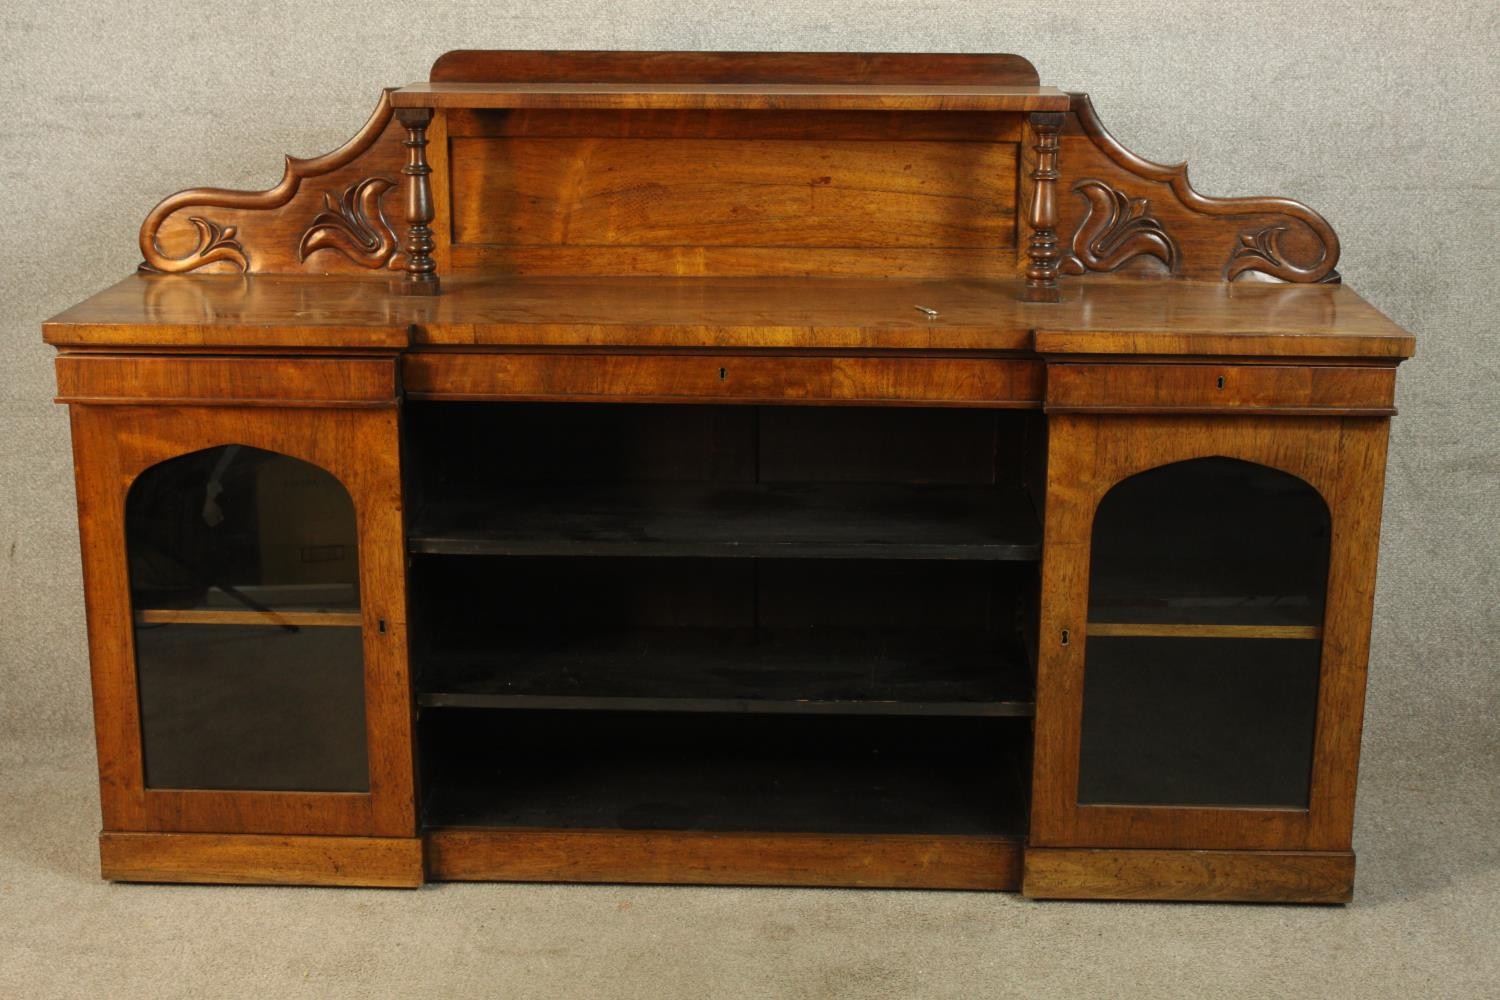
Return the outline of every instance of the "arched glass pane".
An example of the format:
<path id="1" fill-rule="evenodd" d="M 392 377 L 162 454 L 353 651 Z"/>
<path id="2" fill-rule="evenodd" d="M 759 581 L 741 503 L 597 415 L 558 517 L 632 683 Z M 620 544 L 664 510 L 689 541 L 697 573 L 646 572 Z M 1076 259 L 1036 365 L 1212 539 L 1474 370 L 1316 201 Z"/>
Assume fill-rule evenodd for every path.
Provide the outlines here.
<path id="1" fill-rule="evenodd" d="M 211 788 L 253 790 L 368 790 L 368 779 L 355 513 L 349 494 L 330 473 L 301 460 L 248 446 L 226 445 L 174 458 L 142 472 L 126 498 L 126 529 L 146 784 L 155 788 Z"/>
<path id="2" fill-rule="evenodd" d="M 1308 803 L 1331 521 L 1326 503 L 1306 481 L 1264 466 L 1223 457 L 1180 462 L 1141 473 L 1117 484 L 1101 501 L 1094 520 L 1078 798 L 1083 804 L 1150 804 L 1305 807 Z"/>

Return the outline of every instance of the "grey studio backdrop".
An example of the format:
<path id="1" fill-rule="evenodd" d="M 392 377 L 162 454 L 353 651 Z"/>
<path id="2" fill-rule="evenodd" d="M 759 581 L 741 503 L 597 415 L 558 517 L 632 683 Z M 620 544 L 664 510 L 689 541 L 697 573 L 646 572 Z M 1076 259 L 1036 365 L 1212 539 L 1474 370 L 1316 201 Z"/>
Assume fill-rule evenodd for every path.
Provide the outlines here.
<path id="1" fill-rule="evenodd" d="M 0 995 L 362 995 L 374 988 L 452 996 L 526 986 L 527 995 L 1038 995 L 1043 980 L 1062 995 L 1495 996 L 1500 928 L 1500 615 L 1496 614 L 1500 489 L 1500 252 L 1500 5 L 1488 0 L 1444 4 L 1180 3 L 825 2 L 381 2 L 214 4 L 10 0 L 0 11 L 0 90 L 6 95 L 0 175 L 0 567 Z M 1159 162 L 1190 161 L 1194 185 L 1206 195 L 1290 195 L 1324 213 L 1342 238 L 1344 279 L 1418 338 L 1418 357 L 1402 368 L 1391 444 L 1356 840 L 1361 874 L 1348 910 L 1030 904 L 1002 895 L 458 885 L 414 894 L 393 892 L 112 887 L 96 880 L 98 818 L 81 584 L 66 410 L 53 404 L 52 351 L 40 343 L 41 320 L 126 275 L 137 264 L 136 227 L 159 197 L 188 186 L 264 189 L 279 180 L 283 152 L 308 157 L 337 147 L 366 119 L 381 86 L 421 79 L 439 52 L 466 47 L 1015 51 L 1034 60 L 1045 84 L 1091 91 L 1104 122 L 1130 149 Z"/>

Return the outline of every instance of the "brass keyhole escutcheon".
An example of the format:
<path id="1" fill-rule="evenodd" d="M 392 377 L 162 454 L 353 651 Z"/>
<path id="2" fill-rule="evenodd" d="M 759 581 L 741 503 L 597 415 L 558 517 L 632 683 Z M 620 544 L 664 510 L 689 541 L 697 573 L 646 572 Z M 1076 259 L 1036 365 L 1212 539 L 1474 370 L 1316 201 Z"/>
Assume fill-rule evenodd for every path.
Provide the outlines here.
<path id="1" fill-rule="evenodd" d="M 1224 375 L 1219 375 L 1216 380 L 1216 388 L 1222 391 L 1225 387 L 1226 379 Z"/>

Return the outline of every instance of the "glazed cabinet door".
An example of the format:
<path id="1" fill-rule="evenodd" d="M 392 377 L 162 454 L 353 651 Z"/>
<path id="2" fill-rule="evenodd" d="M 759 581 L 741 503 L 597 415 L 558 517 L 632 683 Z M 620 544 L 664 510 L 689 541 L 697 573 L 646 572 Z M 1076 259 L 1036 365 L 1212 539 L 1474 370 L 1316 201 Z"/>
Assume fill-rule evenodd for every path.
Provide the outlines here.
<path id="1" fill-rule="evenodd" d="M 396 412 L 395 408 L 74 405 L 73 423 L 105 829 L 111 831 L 314 834 L 408 837 L 415 835 L 410 698 L 406 667 L 404 570 Z"/>
<path id="2" fill-rule="evenodd" d="M 1060 414 L 1051 418 L 1032 833 L 1034 846 L 1347 852 L 1349 848 L 1378 532 L 1386 427 L 1385 419 L 1191 416 L 1142 417 Z"/>

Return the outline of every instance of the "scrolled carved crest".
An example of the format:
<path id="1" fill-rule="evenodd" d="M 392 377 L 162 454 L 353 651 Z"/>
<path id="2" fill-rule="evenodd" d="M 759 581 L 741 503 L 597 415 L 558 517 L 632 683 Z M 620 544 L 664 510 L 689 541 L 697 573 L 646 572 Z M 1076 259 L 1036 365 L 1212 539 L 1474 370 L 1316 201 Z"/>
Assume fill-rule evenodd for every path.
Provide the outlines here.
<path id="1" fill-rule="evenodd" d="M 1073 259 L 1064 260 L 1063 270 L 1076 275 L 1086 270 L 1112 270 L 1131 258 L 1145 254 L 1166 262 L 1174 276 L 1200 280 L 1233 280 L 1253 272 L 1275 280 L 1302 283 L 1338 280 L 1339 239 L 1325 218 L 1306 206 L 1286 198 L 1218 198 L 1201 195 L 1189 184 L 1186 164 L 1165 165 L 1148 161 L 1125 148 L 1106 130 L 1086 94 L 1074 93 L 1071 110 L 1079 140 L 1063 148 L 1062 170 L 1078 180 L 1072 187 L 1087 200 L 1087 213 L 1079 223 L 1073 242 Z M 1152 201 L 1133 194 L 1147 190 Z"/>
<path id="2" fill-rule="evenodd" d="M 295 270 L 309 255 L 325 248 L 336 250 L 359 266 L 380 267 L 396 258 L 396 240 L 381 213 L 380 198 L 395 183 L 382 174 L 399 166 L 399 140 L 386 132 L 394 113 L 387 90 L 367 122 L 346 144 L 333 152 L 307 159 L 287 156 L 281 181 L 269 190 L 255 192 L 200 187 L 172 194 L 153 209 L 141 225 L 139 240 L 143 271 L 179 273 L 201 269 L 249 271 Z M 290 220 L 278 217 L 278 211 L 299 212 L 307 199 L 296 200 L 305 179 L 327 177 L 326 184 L 348 185 L 340 199 L 325 191 L 321 200 L 323 209 L 295 243 L 286 234 Z M 173 241 L 183 241 L 193 233 L 183 223 L 184 219 L 196 231 L 197 245 L 183 256 L 173 256 L 163 249 L 161 235 L 165 228 Z M 244 239 L 250 231 L 259 242 Z"/>
<path id="3" fill-rule="evenodd" d="M 1330 266 L 1324 267 L 1328 254 L 1326 245 L 1322 245 L 1319 259 L 1308 265 L 1299 265 L 1289 260 L 1283 246 L 1283 241 L 1290 228 L 1287 224 L 1273 224 L 1259 229 L 1240 233 L 1225 265 L 1225 279 L 1230 280 L 1247 271 L 1259 271 L 1281 280 L 1299 282 L 1337 282 L 1341 280 L 1339 274 Z"/>
<path id="4" fill-rule="evenodd" d="M 1150 213 L 1150 200 L 1143 197 L 1135 197 L 1096 178 L 1085 178 L 1075 183 L 1071 189 L 1085 198 L 1088 208 L 1072 237 L 1070 251 L 1063 259 L 1061 269 L 1066 274 L 1081 274 L 1088 270 L 1109 272 L 1115 270 L 1133 258 L 1147 255 L 1160 260 L 1170 272 L 1175 270 L 1180 253 L 1179 248 L 1161 222 Z"/>
<path id="5" fill-rule="evenodd" d="M 241 273 L 249 269 L 249 258 L 244 248 L 237 239 L 237 228 L 231 225 L 226 226 L 200 216 L 190 216 L 187 221 L 196 229 L 198 237 L 195 247 L 186 255 L 179 257 L 168 256 L 152 243 L 157 253 L 141 266 L 145 270 L 167 273 L 177 273 L 190 271 L 208 264 L 220 261 L 231 262 Z"/>
<path id="6" fill-rule="evenodd" d="M 316 215 L 302 235 L 297 248 L 298 261 L 303 261 L 320 250 L 333 250 L 363 267 L 376 268 L 393 265 L 398 242 L 394 231 L 385 217 L 381 202 L 383 195 L 397 184 L 393 179 L 377 175 L 360 180 L 350 185 L 337 198 L 331 191 L 323 194 L 324 209 Z"/>

